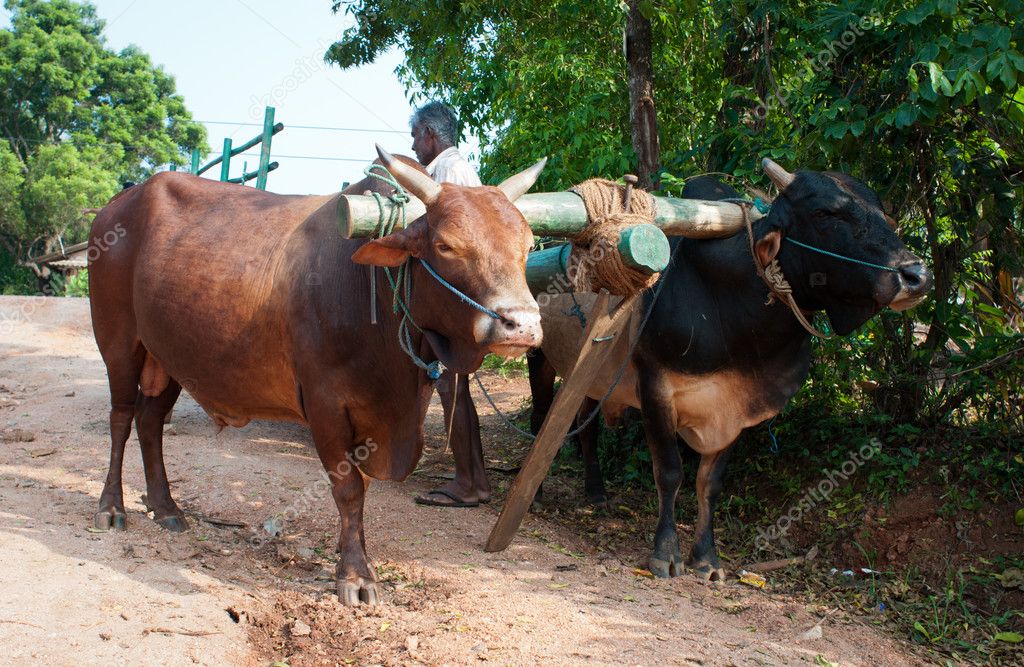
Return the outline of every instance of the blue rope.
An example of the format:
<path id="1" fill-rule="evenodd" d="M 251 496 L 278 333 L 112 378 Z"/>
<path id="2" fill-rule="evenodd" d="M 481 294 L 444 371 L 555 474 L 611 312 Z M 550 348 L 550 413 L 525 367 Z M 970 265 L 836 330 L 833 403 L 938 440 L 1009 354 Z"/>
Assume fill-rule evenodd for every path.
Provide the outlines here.
<path id="1" fill-rule="evenodd" d="M 768 433 L 772 441 L 771 450 L 773 454 L 777 455 L 779 450 L 778 442 L 775 434 L 773 430 L 773 426 L 777 417 L 777 415 L 771 419 L 768 424 Z"/>
<path id="2" fill-rule="evenodd" d="M 796 240 L 787 236 L 783 238 L 788 242 L 811 251 L 819 253 L 839 260 L 861 265 L 876 269 L 895 273 L 899 273 L 899 269 L 869 262 L 846 256 L 819 248 Z M 728 198 L 720 200 L 727 202 L 752 205 L 761 213 L 765 215 L 769 213 L 771 206 L 758 197 L 752 201 L 741 198 Z"/>
<path id="3" fill-rule="evenodd" d="M 844 261 L 865 266 L 876 269 L 895 273 L 899 273 L 899 269 L 897 268 L 876 264 L 835 253 L 803 243 L 787 236 L 785 239 L 788 242 L 806 249 L 815 252 Z"/>
<path id="4" fill-rule="evenodd" d="M 442 285 L 458 297 L 461 301 L 494 319 L 500 320 L 504 319 L 501 315 L 477 302 L 454 286 L 442 277 L 424 260 L 420 258 L 420 262 L 427 272 L 432 276 Z"/>
<path id="5" fill-rule="evenodd" d="M 411 336 L 410 325 L 418 331 L 423 332 L 413 319 L 408 303 L 411 301 L 411 259 L 405 262 L 399 269 L 395 277 L 387 267 L 382 267 L 385 276 L 392 290 L 394 298 L 393 312 L 402 314 L 399 326 L 399 343 L 402 350 L 418 368 L 424 370 L 430 379 L 436 381 L 447 369 L 439 359 L 426 364 L 415 352 Z M 404 189 L 383 165 L 374 164 L 364 169 L 364 174 L 377 179 L 393 187 L 395 192 L 387 198 L 395 205 L 389 220 L 385 220 L 383 198 L 377 193 L 372 193 L 379 206 L 378 235 L 382 237 L 392 232 L 401 217 L 402 227 L 406 227 L 406 216 L 405 205 L 410 199 Z M 421 263 L 431 276 L 465 303 L 494 319 L 503 320 L 500 315 L 477 302 L 440 276 L 426 261 L 421 259 Z M 376 325 L 376 271 L 371 268 L 371 321 Z M 403 286 L 405 294 L 403 298 L 402 291 Z"/>

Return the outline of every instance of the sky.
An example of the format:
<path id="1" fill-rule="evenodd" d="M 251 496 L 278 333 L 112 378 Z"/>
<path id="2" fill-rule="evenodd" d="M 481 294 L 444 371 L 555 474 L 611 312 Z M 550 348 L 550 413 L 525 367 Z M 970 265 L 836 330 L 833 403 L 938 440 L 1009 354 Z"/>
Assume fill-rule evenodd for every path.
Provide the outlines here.
<path id="1" fill-rule="evenodd" d="M 281 166 L 269 175 L 268 190 L 281 193 L 320 194 L 338 191 L 343 183 L 362 179 L 362 169 L 376 156 L 375 141 L 390 151 L 412 155 L 408 121 L 413 109 L 393 70 L 402 61 L 401 51 L 391 50 L 369 66 L 344 71 L 323 61 L 323 54 L 353 20 L 330 12 L 331 0 L 91 0 L 106 23 L 105 36 L 109 47 L 117 50 L 134 43 L 176 79 L 177 88 L 194 118 L 205 123 L 211 148 L 218 154 L 226 136 L 237 146 L 259 133 L 267 104 L 276 107 L 275 121 L 285 124 L 285 130 L 273 137 L 272 156 Z M 231 177 L 239 176 L 246 161 L 251 172 L 258 164 L 258 147 L 232 159 Z M 461 149 L 476 166 L 479 142 L 469 137 Z M 9 27 L 9 12 L 0 8 L 0 26 Z M 219 166 L 205 175 L 219 177 Z M 349 128 L 344 130 L 311 129 L 307 127 Z"/>

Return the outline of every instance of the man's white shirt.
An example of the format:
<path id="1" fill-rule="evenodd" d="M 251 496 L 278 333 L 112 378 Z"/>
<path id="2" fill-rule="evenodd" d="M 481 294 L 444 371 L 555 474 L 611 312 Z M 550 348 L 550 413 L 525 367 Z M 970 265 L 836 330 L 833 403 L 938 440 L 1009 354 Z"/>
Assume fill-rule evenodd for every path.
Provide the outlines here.
<path id="1" fill-rule="evenodd" d="M 427 173 L 438 183 L 450 183 L 465 186 L 480 186 L 481 182 L 478 175 L 474 169 L 461 155 L 456 147 L 450 147 L 439 154 L 426 168 Z"/>

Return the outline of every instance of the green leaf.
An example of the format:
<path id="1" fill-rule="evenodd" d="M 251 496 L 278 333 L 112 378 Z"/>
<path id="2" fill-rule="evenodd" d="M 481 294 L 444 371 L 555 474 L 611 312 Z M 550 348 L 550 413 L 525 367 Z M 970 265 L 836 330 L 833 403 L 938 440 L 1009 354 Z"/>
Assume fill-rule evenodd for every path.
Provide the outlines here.
<path id="1" fill-rule="evenodd" d="M 936 9 L 935 2 L 926 1 L 918 4 L 900 15 L 897 20 L 901 23 L 913 25 L 920 25 L 923 21 L 934 13 Z"/>
<path id="2" fill-rule="evenodd" d="M 913 124 L 917 118 L 918 112 L 917 107 L 904 103 L 897 110 L 895 118 L 895 126 L 898 128 L 907 127 Z"/>
<path id="3" fill-rule="evenodd" d="M 913 66 L 908 69 L 907 76 L 907 80 L 908 84 L 913 91 L 918 91 L 920 85 L 918 76 L 914 67 Z"/>
<path id="4" fill-rule="evenodd" d="M 950 82 L 946 77 L 941 66 L 934 62 L 929 62 L 928 67 L 931 85 L 933 90 L 941 93 L 946 96 L 952 96 L 953 92 Z"/>
<path id="5" fill-rule="evenodd" d="M 1012 90 L 1017 86 L 1018 74 L 1017 70 L 1008 64 L 1007 66 L 1000 71 L 1000 79 L 1005 87 L 1008 91 Z"/>
<path id="6" fill-rule="evenodd" d="M 1014 632 L 1001 632 L 994 635 L 993 640 L 1011 643 L 1019 643 L 1024 642 L 1024 635 Z"/>

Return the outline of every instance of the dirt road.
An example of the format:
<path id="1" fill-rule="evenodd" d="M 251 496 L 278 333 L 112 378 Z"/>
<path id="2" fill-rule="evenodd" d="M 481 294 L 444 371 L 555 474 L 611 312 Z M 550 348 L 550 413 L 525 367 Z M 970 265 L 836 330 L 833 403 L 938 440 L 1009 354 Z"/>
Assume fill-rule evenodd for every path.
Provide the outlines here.
<path id="1" fill-rule="evenodd" d="M 164 444 L 172 487 L 193 528 L 183 535 L 167 535 L 147 518 L 140 500 L 145 484 L 134 434 L 126 455 L 125 490 L 129 527 L 126 533 L 93 533 L 90 529 L 109 455 L 105 372 L 92 338 L 86 300 L 0 298 L 0 584 L 0 652 L 13 664 L 267 664 L 281 660 L 292 664 L 640 664 L 727 665 L 825 664 L 884 665 L 918 664 L 918 660 L 880 630 L 829 614 L 823 609 L 735 583 L 703 585 L 690 578 L 656 582 L 634 571 L 639 565 L 599 553 L 573 532 L 530 517 L 509 551 L 492 555 L 481 550 L 498 508 L 447 510 L 415 506 L 411 499 L 432 481 L 417 475 L 405 483 L 374 483 L 367 498 L 367 548 L 385 585 L 385 604 L 371 609 L 342 608 L 332 592 L 335 509 L 320 480 L 322 472 L 304 427 L 263 423 L 217 433 L 204 412 L 186 395 L 179 401 Z M 486 378 L 509 409 L 518 407 L 526 383 Z M 274 539 L 263 528 L 264 521 L 281 514 L 298 516 Z M 433 406 L 431 447 L 441 447 L 439 409 Z M 488 408 L 481 407 L 486 429 L 497 428 Z M 821 621 L 821 638 L 802 638 Z M 449 455 L 435 450 L 427 457 L 442 461 Z"/>

